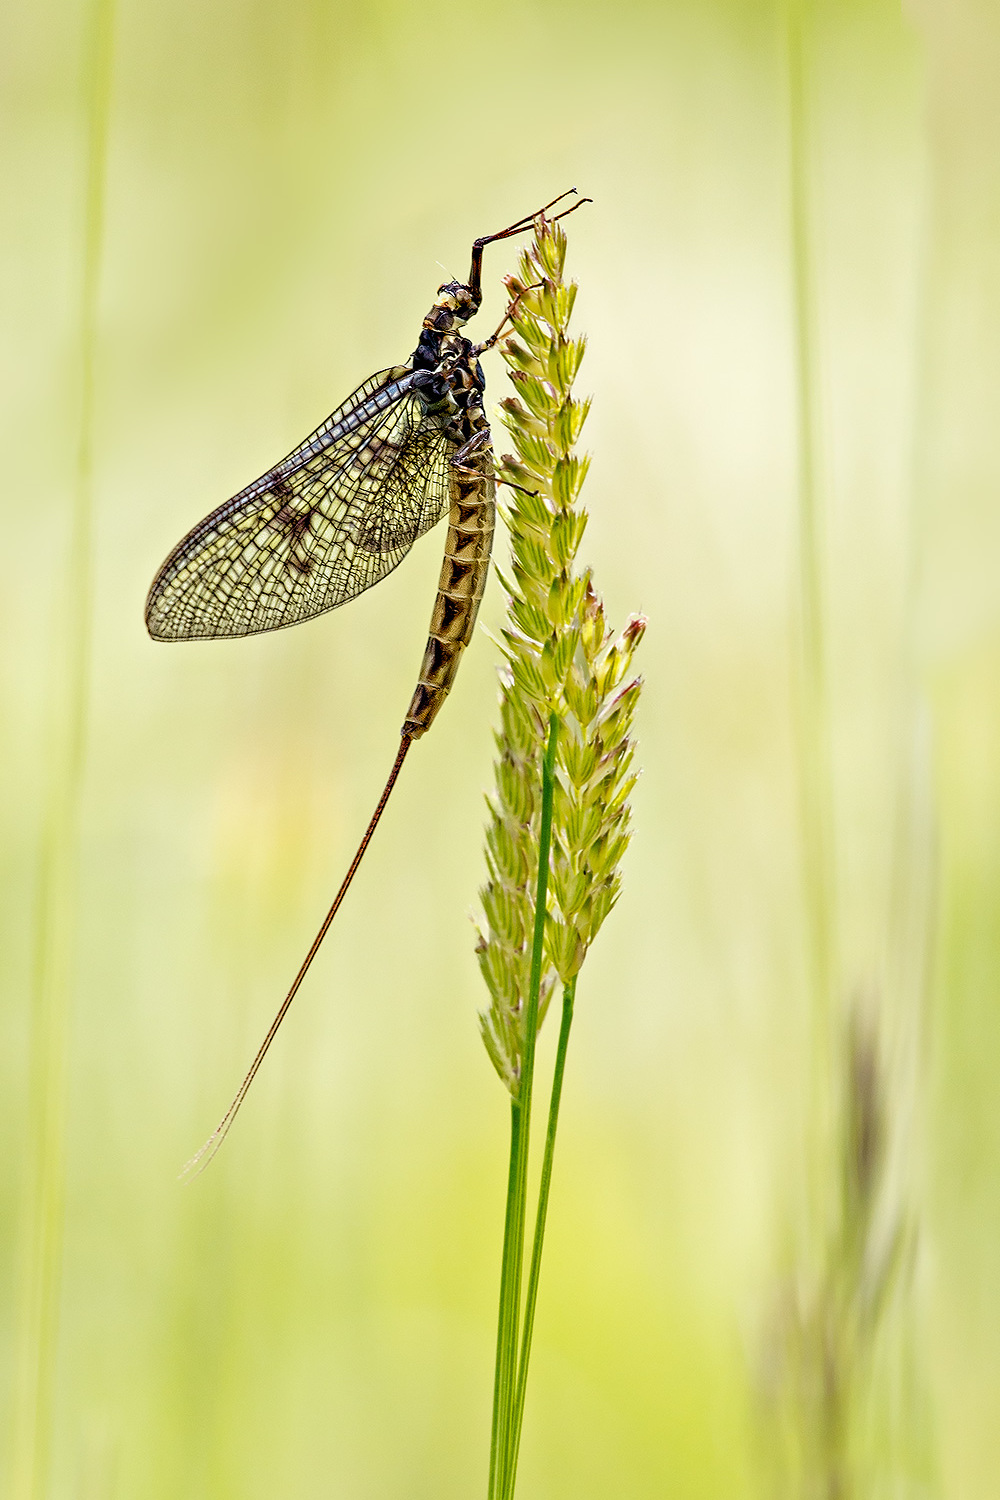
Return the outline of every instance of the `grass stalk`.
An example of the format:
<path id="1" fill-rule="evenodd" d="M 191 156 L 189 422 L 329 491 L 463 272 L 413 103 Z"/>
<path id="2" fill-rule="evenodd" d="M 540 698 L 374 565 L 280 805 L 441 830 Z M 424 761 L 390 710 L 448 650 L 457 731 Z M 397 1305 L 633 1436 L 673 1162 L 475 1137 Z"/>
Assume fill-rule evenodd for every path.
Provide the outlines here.
<path id="1" fill-rule="evenodd" d="M 507 1409 L 510 1374 L 509 1356 L 512 1345 L 516 1346 L 516 1320 L 517 1304 L 511 1297 L 512 1265 L 515 1249 L 515 1226 L 521 1113 L 517 1101 L 512 1098 L 508 1180 L 503 1241 L 492 1417 L 489 1482 L 488 1490 L 489 1500 L 496 1500 L 505 1446 L 504 1417 Z M 511 1330 L 512 1317 L 514 1321 L 513 1334 Z"/>
<path id="2" fill-rule="evenodd" d="M 811 1121 L 808 1170 L 813 1234 L 820 1232 L 823 1220 L 822 1185 L 827 1173 L 833 1142 L 831 1079 L 834 1063 L 834 1007 L 837 985 L 834 931 L 832 804 L 823 561 L 823 506 L 818 474 L 820 458 L 820 419 L 816 340 L 816 304 L 809 219 L 809 156 L 808 73 L 805 35 L 807 0 L 788 0 L 789 155 L 794 349 L 796 384 L 799 652 L 796 692 L 802 843 L 811 990 Z"/>
<path id="3" fill-rule="evenodd" d="M 873 1493 L 886 1454 L 873 1450 L 871 1420 L 876 1378 L 875 1349 L 887 1323 L 889 1303 L 902 1289 L 913 1243 L 913 1228 L 892 1181 L 890 1140 L 897 1132 L 891 1086 L 894 1072 L 885 1056 L 886 1006 L 879 985 L 849 999 L 837 947 L 836 861 L 824 559 L 824 535 L 817 302 L 810 231 L 809 0 L 787 0 L 791 265 L 798 442 L 798 656 L 795 699 L 800 794 L 803 884 L 809 970 L 809 1045 L 805 1203 L 806 1217 L 797 1263 L 780 1300 L 775 1385 L 791 1445 L 783 1448 L 780 1493 L 836 1500 Z"/>
<path id="4" fill-rule="evenodd" d="M 510 1493 L 513 1494 L 520 1444 L 532 1337 L 539 1282 L 562 1088 L 569 1037 L 572 1024 L 577 980 L 575 975 L 564 988 L 561 1020 L 553 1076 L 530 1265 L 526 1293 L 511 1443 L 511 1472 Z"/>
<path id="5" fill-rule="evenodd" d="M 507 619 L 500 644 L 503 650 L 495 788 L 486 835 L 487 882 L 481 892 L 484 914 L 477 945 L 480 968 L 492 998 L 480 1018 L 484 1045 L 511 1098 L 511 1139 L 494 1388 L 489 1500 L 513 1500 L 559 1109 L 577 974 L 620 889 L 620 860 L 629 842 L 633 744 L 629 733 L 642 682 L 627 676 L 646 621 L 635 615 L 615 639 L 588 571 L 573 566 L 588 518 L 578 499 L 589 461 L 574 449 L 591 404 L 572 395 L 586 340 L 568 333 L 577 287 L 562 276 L 567 244 L 563 225 L 538 217 L 533 246 L 523 255 L 517 276 L 507 277 L 512 335 L 501 347 L 516 394 L 502 402 L 504 421 L 518 451 L 501 459 L 500 476 L 511 488 L 504 516 L 512 544 Z M 536 1038 L 557 980 L 563 985 L 563 1014 L 553 1079 L 527 1283 L 522 1305 L 530 1133 Z"/>
<path id="6" fill-rule="evenodd" d="M 104 239 L 106 167 L 110 103 L 114 0 L 95 0 L 90 11 L 84 73 L 87 101 L 87 148 L 79 328 L 79 428 L 67 562 L 54 666 L 44 818 L 40 854 L 31 999 L 27 1172 L 22 1213 L 22 1252 L 15 1374 L 15 1408 L 11 1500 L 40 1500 L 48 1492 L 59 1325 L 66 1163 L 66 1093 L 77 894 L 77 862 L 80 812 L 85 763 L 91 652 L 92 588 L 93 447 L 98 303 Z"/>
<path id="7" fill-rule="evenodd" d="M 520 1311 L 526 1217 L 531 1105 L 543 958 L 556 750 L 559 724 L 555 713 L 551 714 L 542 777 L 542 796 L 533 939 L 519 1091 L 511 1110 L 511 1161 L 505 1219 L 504 1246 L 495 1384 L 490 1496 L 505 1500 L 512 1494 L 516 1461 L 516 1403 L 519 1382 L 514 1382 L 519 1363 Z"/>

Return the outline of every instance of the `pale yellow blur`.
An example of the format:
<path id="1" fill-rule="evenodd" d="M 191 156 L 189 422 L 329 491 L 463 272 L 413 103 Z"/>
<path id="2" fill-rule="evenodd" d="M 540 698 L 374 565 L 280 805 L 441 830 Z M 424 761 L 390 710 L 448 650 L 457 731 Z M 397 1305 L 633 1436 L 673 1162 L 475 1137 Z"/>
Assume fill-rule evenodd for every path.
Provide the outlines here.
<path id="1" fill-rule="evenodd" d="M 174 1178 L 225 1108 L 340 879 L 391 763 L 426 633 L 443 536 L 433 532 L 393 578 L 343 611 L 274 637 L 166 648 L 146 639 L 141 608 L 154 569 L 189 525 L 284 454 L 367 374 L 408 356 L 439 281 L 467 273 L 470 243 L 574 183 L 596 200 L 568 225 L 579 322 L 591 339 L 579 385 L 594 395 L 585 547 L 614 622 L 645 610 L 639 785 L 623 895 L 579 980 L 518 1490 L 526 1500 L 732 1500 L 761 1493 L 783 1461 L 765 1415 L 773 1303 L 797 1258 L 807 1204 L 810 1026 L 795 707 L 799 569 L 784 11 L 757 3 L 419 5 L 152 1 L 117 10 L 96 372 L 94 627 L 69 1047 L 66 1214 L 49 1494 L 88 1500 L 462 1500 L 485 1491 L 508 1104 L 478 1039 L 473 931 L 497 652 L 480 630 L 434 732 L 414 750 L 355 887 L 220 1158 L 190 1187 Z M 884 1019 L 895 1146 L 891 1189 L 917 1229 L 872 1407 L 887 1436 L 878 1497 L 995 1495 L 1000 1389 L 1000 251 L 1000 15 L 972 0 L 827 5 L 808 30 L 812 238 L 820 429 L 817 451 L 833 780 L 831 920 L 841 1001 L 862 994 Z M 3 22 L 2 229 L 2 880 L 0 1399 L 12 1406 L 19 1205 L 25 1187 L 28 1018 L 42 807 L 61 700 L 68 521 L 78 440 L 86 66 L 76 9 L 14 7 Z M 487 250 L 483 337 L 497 325 L 513 247 Z M 491 582 L 481 619 L 497 630 L 501 595 Z M 494 402 L 506 384 L 495 353 L 486 372 Z"/>

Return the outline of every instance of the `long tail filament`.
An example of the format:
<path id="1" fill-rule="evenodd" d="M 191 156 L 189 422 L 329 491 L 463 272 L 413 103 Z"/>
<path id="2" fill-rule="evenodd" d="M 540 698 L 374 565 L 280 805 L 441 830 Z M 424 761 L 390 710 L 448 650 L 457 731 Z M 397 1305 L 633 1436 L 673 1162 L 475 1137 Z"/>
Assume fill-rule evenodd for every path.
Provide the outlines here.
<path id="1" fill-rule="evenodd" d="M 353 880 L 388 801 L 408 750 L 413 741 L 411 737 L 404 735 L 389 777 L 360 844 L 342 883 L 304 960 L 232 1102 L 215 1130 L 198 1151 L 185 1165 L 180 1174 L 181 1179 L 190 1179 L 205 1168 L 219 1149 L 233 1122 L 292 1002 L 322 943 Z"/>

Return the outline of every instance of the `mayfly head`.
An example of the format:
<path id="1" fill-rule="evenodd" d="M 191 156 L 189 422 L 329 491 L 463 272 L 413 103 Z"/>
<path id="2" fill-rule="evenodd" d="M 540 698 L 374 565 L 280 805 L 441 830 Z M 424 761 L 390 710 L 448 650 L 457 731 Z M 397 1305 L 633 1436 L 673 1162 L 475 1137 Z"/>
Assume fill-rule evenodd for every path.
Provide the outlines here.
<path id="1" fill-rule="evenodd" d="M 478 311 L 482 298 L 481 292 L 476 295 L 468 285 L 454 281 L 439 286 L 436 301 L 424 320 L 422 327 L 446 334 L 467 321 Z"/>

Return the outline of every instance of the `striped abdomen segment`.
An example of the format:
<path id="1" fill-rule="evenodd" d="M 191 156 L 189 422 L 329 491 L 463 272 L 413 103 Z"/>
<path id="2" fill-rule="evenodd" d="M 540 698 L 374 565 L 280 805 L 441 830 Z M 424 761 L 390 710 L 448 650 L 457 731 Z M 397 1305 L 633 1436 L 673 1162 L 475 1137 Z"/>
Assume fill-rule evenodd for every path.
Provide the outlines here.
<path id="1" fill-rule="evenodd" d="M 451 468 L 449 479 L 452 501 L 444 556 L 428 639 L 418 680 L 401 733 L 409 739 L 420 737 L 429 728 L 452 685 L 463 650 L 470 641 L 487 577 L 495 520 L 495 488 L 492 451 L 487 444 L 460 469 Z M 483 470 L 476 478 L 468 472 L 473 468 Z"/>

